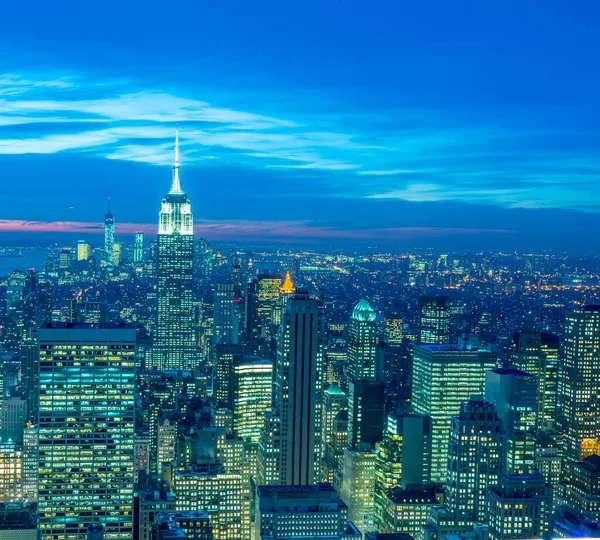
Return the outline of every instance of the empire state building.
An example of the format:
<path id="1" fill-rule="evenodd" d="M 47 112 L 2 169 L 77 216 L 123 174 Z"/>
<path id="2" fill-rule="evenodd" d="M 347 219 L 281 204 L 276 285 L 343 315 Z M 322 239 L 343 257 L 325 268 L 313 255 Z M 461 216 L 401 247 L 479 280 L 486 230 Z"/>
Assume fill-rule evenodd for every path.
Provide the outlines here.
<path id="1" fill-rule="evenodd" d="M 192 369 L 196 367 L 192 295 L 193 273 L 193 247 L 194 243 L 192 210 L 188 195 L 181 190 L 179 168 L 179 141 L 177 132 L 176 137 L 171 189 L 162 201 L 159 217 L 158 238 L 158 258 L 157 269 L 158 279 L 157 302 L 157 316 L 151 361 L 153 368 L 161 370 L 176 369 Z"/>

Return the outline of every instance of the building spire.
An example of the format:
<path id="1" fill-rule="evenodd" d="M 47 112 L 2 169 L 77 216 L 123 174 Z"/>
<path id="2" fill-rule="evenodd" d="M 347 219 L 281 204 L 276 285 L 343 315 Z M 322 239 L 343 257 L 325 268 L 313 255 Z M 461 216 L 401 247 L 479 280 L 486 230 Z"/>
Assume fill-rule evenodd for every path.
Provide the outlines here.
<path id="1" fill-rule="evenodd" d="M 289 271 L 287 271 L 285 277 L 284 281 L 281 285 L 279 290 L 281 294 L 287 295 L 291 295 L 295 292 L 295 288 L 291 279 L 291 276 Z"/>
<path id="2" fill-rule="evenodd" d="M 173 172 L 172 183 L 171 188 L 169 193 L 174 194 L 179 194 L 183 193 L 181 189 L 179 173 L 180 164 L 179 163 L 179 130 L 177 125 L 176 129 L 175 148 L 175 157 L 173 165 Z"/>

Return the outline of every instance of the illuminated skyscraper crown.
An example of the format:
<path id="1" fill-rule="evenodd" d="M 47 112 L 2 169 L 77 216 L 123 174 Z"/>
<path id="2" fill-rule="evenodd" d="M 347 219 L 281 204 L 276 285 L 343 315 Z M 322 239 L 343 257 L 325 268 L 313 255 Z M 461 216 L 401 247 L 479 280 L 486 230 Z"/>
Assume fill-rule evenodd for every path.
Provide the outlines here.
<path id="1" fill-rule="evenodd" d="M 180 171 L 179 154 L 179 137 L 177 128 L 176 132 L 175 149 L 175 157 L 173 165 L 173 172 L 171 188 L 165 198 L 163 199 L 159 216 L 159 234 L 172 234 L 193 235 L 193 219 L 190 202 L 186 194 L 182 191 L 181 187 L 179 169 Z"/>

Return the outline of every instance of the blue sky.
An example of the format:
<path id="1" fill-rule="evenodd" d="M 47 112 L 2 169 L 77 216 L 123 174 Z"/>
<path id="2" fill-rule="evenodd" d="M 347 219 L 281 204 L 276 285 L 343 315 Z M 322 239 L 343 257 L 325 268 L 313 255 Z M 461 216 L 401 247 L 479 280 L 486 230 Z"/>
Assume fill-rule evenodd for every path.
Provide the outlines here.
<path id="1" fill-rule="evenodd" d="M 215 239 L 323 242 L 365 242 L 375 245 L 429 245 L 451 249 L 491 247 L 539 250 L 546 248 L 596 251 L 590 237 L 600 224 L 600 86 L 597 53 L 600 48 L 600 7 L 593 2 L 519 1 L 498 2 L 310 1 L 298 2 L 181 2 L 152 6 L 146 2 L 56 3 L 29 2 L 5 6 L 0 21 L 0 161 L 1 231 L 96 231 L 93 224 L 102 220 L 109 195 L 123 234 L 142 224 L 151 233 L 161 199 L 169 185 L 175 122 L 181 126 L 182 182 L 191 197 L 199 233 Z"/>

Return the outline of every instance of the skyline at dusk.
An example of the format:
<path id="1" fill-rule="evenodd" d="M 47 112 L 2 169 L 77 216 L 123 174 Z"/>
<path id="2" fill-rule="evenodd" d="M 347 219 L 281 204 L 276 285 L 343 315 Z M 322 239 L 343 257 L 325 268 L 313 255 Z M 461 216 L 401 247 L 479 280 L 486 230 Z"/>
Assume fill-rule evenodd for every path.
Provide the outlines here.
<path id="1" fill-rule="evenodd" d="M 142 3 L 128 2 L 114 18 L 115 2 L 99 13 L 70 1 L 55 12 L 36 2 L 26 19 L 18 6 L 7 6 L 0 28 L 0 167 L 3 205 L 0 232 L 9 241 L 27 239 L 27 233 L 77 236 L 99 234 L 110 196 L 118 235 L 156 234 L 157 203 L 169 184 L 175 123 L 180 126 L 182 185 L 195 204 L 195 233 L 215 241 L 402 246 L 466 249 L 570 250 L 596 253 L 588 235 L 600 225 L 599 84 L 594 56 L 598 46 L 598 6 L 582 1 L 576 12 L 563 2 L 509 2 L 499 6 L 434 2 L 409 7 L 392 2 L 353 3 L 355 10 L 308 1 L 302 10 L 269 2 L 251 6 L 236 2 L 219 5 L 180 2 L 172 12 L 142 8 Z"/>

